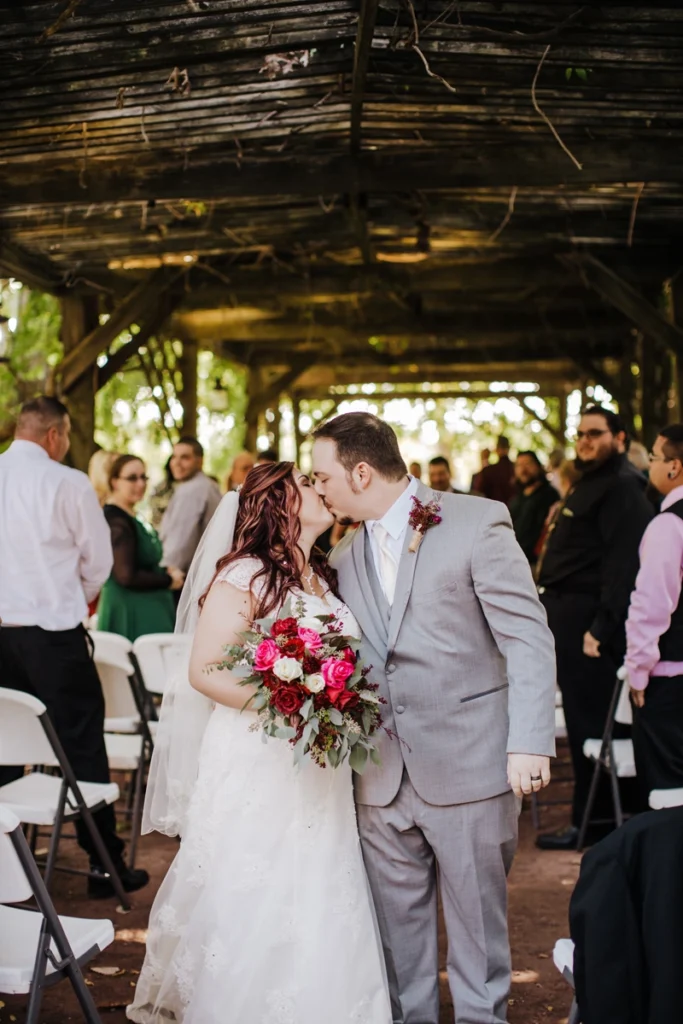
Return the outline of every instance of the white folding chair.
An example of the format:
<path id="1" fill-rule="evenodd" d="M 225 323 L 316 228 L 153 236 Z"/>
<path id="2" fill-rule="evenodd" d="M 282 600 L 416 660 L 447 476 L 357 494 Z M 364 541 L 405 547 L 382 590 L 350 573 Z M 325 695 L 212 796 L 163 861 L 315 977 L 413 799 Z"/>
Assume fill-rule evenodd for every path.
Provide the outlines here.
<path id="1" fill-rule="evenodd" d="M 0 687 L 0 765 L 9 766 L 59 768 L 62 777 L 33 770 L 12 782 L 0 787 L 0 802 L 8 806 L 22 823 L 38 827 L 52 827 L 52 833 L 44 873 L 45 886 L 49 889 L 55 865 L 62 828 L 65 822 L 82 819 L 92 838 L 102 865 L 111 877 L 111 882 L 124 908 L 128 910 L 130 903 L 91 813 L 115 802 L 119 796 L 119 787 L 114 783 L 79 782 L 76 778 L 43 703 L 31 695 Z"/>
<path id="2" fill-rule="evenodd" d="M 571 939 L 565 938 L 557 941 L 553 950 L 553 960 L 557 970 L 563 975 L 574 991 L 574 945 Z M 574 997 L 567 1022 L 567 1024 L 580 1024 L 580 1019 L 578 1007 Z"/>
<path id="3" fill-rule="evenodd" d="M 158 633 L 141 636 L 133 644 L 133 656 L 146 690 L 155 695 L 163 695 L 169 680 L 178 669 L 187 669 L 193 639 L 191 634 Z"/>
<path id="4" fill-rule="evenodd" d="M 655 810 L 659 810 L 681 806 L 683 805 L 683 788 L 676 788 L 672 789 L 668 789 L 652 790 L 649 794 L 649 806 Z"/>
<path id="5" fill-rule="evenodd" d="M 113 942 L 115 934 L 112 922 L 108 920 L 75 918 L 58 916 L 31 853 L 17 816 L 7 807 L 0 803 L 0 994 L 29 994 L 26 1024 L 37 1024 L 44 989 L 68 976 L 88 1024 L 102 1024 L 95 1003 L 82 975 L 81 968 Z M 23 902 L 31 897 L 35 898 L 39 913 L 20 907 L 5 905 Z"/>
<path id="6" fill-rule="evenodd" d="M 614 722 L 627 725 L 632 723 L 632 713 L 626 669 L 623 667 L 618 670 L 617 679 L 609 708 L 604 732 L 601 739 L 587 739 L 583 744 L 583 755 L 593 761 L 595 766 L 583 819 L 580 827 L 577 845 L 578 851 L 582 851 L 601 775 L 604 771 L 609 776 L 614 810 L 614 819 L 618 828 L 624 823 L 624 817 L 618 783 L 619 778 L 632 778 L 636 776 L 635 760 L 632 739 L 613 739 Z"/>
<path id="7" fill-rule="evenodd" d="M 110 770 L 130 773 L 130 787 L 127 812 L 131 820 L 131 837 L 128 849 L 128 866 L 134 868 L 141 823 L 145 772 L 153 747 L 153 740 L 145 710 L 146 701 L 139 681 L 136 667 L 131 659 L 133 646 L 128 639 L 119 635 L 102 631 L 90 633 L 94 648 L 93 657 L 102 686 L 105 702 L 105 740 Z"/>

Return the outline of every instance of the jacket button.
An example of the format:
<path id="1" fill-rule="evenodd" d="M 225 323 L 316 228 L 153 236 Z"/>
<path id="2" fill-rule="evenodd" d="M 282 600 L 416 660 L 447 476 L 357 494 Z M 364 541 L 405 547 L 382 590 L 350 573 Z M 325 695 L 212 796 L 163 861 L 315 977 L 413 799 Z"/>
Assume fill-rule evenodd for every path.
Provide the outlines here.
<path id="1" fill-rule="evenodd" d="M 388 666 L 387 670 L 390 674 L 391 673 L 395 672 L 396 668 L 396 665 L 392 663 Z"/>
<path id="2" fill-rule="evenodd" d="M 401 714 L 405 711 L 405 707 L 402 705 L 398 705 L 395 710 L 397 714 Z"/>

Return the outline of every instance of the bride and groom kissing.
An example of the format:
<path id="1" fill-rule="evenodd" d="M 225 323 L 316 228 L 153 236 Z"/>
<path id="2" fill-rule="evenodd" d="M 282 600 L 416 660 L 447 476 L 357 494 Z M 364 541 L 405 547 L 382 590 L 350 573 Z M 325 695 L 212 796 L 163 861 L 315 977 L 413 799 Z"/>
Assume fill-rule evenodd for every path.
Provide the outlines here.
<path id="1" fill-rule="evenodd" d="M 184 587 L 177 630 L 195 633 L 189 669 L 177 673 L 165 694 L 147 791 L 144 827 L 182 836 L 181 846 L 152 907 L 145 962 L 128 1018 L 146 1024 L 439 1024 L 437 890 L 441 898 L 448 939 L 447 970 L 457 1024 L 498 1024 L 505 1021 L 510 981 L 506 878 L 515 852 L 520 796 L 546 786 L 554 747 L 555 648 L 528 568 L 503 504 L 459 494 L 435 494 L 407 474 L 395 434 L 387 424 L 368 413 L 347 413 L 325 423 L 313 436 L 313 482 L 289 462 L 253 468 L 240 493 L 225 496 L 204 537 Z M 290 744 L 258 736 L 257 713 L 243 708 L 245 689 L 230 672 L 207 672 L 252 621 L 279 611 L 291 595 L 302 602 L 308 615 L 335 614 L 347 634 L 361 637 L 361 656 L 384 701 L 379 766 L 372 764 L 353 782 L 349 764 L 323 769 L 306 757 L 295 769 Z M 362 523 L 325 558 L 313 545 L 333 519 Z M 439 501 L 416 539 L 414 512 Z"/>

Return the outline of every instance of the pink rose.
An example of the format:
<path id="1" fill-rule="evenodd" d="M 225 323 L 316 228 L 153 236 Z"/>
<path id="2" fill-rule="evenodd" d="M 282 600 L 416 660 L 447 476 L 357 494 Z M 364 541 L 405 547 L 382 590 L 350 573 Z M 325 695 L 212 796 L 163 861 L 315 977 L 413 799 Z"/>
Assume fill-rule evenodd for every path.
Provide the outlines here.
<path id="1" fill-rule="evenodd" d="M 269 638 L 262 641 L 256 649 L 254 661 L 254 666 L 257 671 L 269 671 L 282 654 L 276 642 Z"/>
<path id="2" fill-rule="evenodd" d="M 321 648 L 322 644 L 322 640 L 319 633 L 312 629 L 304 627 L 298 627 L 298 638 L 303 641 L 308 651 L 313 653 Z"/>
<path id="3" fill-rule="evenodd" d="M 323 675 L 330 699 L 334 703 L 338 696 L 345 688 L 347 681 L 354 671 L 354 666 L 345 660 L 339 660 L 332 658 L 327 658 L 322 663 L 321 670 Z"/>

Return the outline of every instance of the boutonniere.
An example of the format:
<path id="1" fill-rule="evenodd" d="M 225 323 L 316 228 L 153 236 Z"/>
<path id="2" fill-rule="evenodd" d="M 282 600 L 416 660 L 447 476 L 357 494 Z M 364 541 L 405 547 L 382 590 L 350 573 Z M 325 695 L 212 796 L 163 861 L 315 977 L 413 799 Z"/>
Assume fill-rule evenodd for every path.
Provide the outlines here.
<path id="1" fill-rule="evenodd" d="M 421 502 L 417 496 L 412 496 L 413 507 L 408 520 L 413 532 L 408 549 L 412 554 L 417 552 L 427 529 L 442 522 L 440 503 L 435 499 L 425 504 Z"/>

